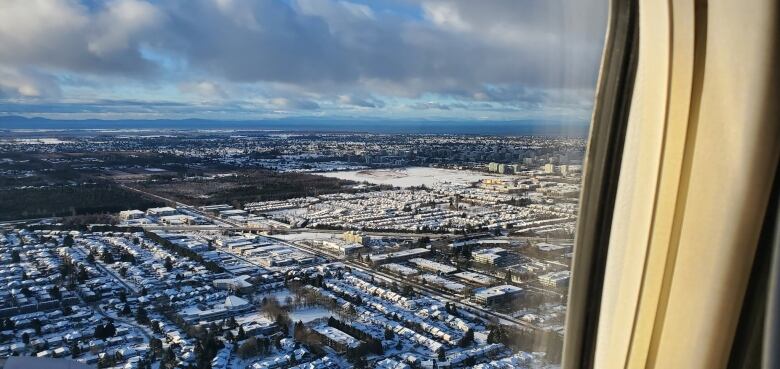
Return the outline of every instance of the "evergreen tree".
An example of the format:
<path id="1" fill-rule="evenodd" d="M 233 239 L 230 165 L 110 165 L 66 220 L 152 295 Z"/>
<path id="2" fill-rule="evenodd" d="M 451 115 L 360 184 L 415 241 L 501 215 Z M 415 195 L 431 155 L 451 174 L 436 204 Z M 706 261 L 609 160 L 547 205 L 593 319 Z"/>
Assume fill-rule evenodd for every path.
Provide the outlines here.
<path id="1" fill-rule="evenodd" d="M 242 326 L 239 326 L 238 332 L 237 334 L 237 338 L 239 341 L 247 339 L 246 338 L 246 334 Z"/>

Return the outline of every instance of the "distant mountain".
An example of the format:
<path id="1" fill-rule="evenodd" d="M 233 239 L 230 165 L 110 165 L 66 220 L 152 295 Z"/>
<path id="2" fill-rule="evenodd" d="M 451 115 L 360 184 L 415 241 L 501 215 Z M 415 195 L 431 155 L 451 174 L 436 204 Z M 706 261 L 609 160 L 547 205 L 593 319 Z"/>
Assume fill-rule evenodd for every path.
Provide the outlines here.
<path id="1" fill-rule="evenodd" d="M 96 119 L 74 120 L 61 120 L 38 117 L 0 116 L 0 130 L 18 130 L 22 129 L 43 130 L 132 129 L 185 130 L 272 130 L 318 132 L 354 132 L 400 134 L 466 134 L 489 135 L 530 135 L 584 137 L 588 135 L 588 122 L 567 122 L 536 120 L 496 121 L 437 121 L 383 120 L 346 120 L 319 118 L 291 118 L 285 119 L 251 120 L 167 119 L 143 120 L 132 119 L 124 120 L 106 120 Z"/>

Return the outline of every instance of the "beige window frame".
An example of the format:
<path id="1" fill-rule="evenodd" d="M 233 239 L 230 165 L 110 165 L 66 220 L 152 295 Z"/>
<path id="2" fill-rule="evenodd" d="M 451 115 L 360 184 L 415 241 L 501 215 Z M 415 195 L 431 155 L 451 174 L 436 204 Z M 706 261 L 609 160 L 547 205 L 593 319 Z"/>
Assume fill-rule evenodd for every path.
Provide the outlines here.
<path id="1" fill-rule="evenodd" d="M 587 177 L 609 174 L 599 170 L 598 136 L 591 136 L 586 172 L 578 231 L 563 368 L 726 368 L 780 152 L 780 79 L 778 75 L 778 2 L 774 0 L 662 0 L 638 0 L 638 57 L 620 162 L 619 177 L 614 198 L 602 290 L 598 296 L 587 296 L 595 270 L 590 253 L 604 248 L 603 240 L 590 233 L 600 228 L 593 227 L 598 187 L 612 185 Z M 609 104 L 617 98 L 607 82 L 618 65 L 610 64 L 610 47 L 620 46 L 620 19 L 631 2 L 614 0 L 612 5 L 610 25 L 594 115 L 594 127 L 604 126 L 603 118 L 621 106 Z M 596 316 L 586 309 L 588 298 L 599 298 Z M 596 338 L 587 328 L 587 319 L 596 319 Z"/>

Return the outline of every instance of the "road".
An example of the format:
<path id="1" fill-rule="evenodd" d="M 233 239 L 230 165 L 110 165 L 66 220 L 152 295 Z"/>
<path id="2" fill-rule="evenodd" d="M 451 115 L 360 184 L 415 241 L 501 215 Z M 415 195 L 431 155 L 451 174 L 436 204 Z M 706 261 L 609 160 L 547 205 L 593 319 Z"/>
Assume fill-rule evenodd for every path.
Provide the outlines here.
<path id="1" fill-rule="evenodd" d="M 218 225 L 199 226 L 188 225 L 184 226 L 167 226 L 155 225 L 143 226 L 147 229 L 203 231 L 216 230 L 224 231 L 227 230 L 254 232 L 261 231 L 281 231 L 277 228 L 263 227 L 250 227 L 224 219 L 218 218 L 208 213 L 202 211 L 193 206 L 186 204 L 146 191 L 127 186 L 123 184 L 118 184 L 123 188 L 140 193 L 149 197 L 183 208 L 214 221 Z M 457 237 L 462 235 L 451 233 L 420 233 L 385 231 L 361 231 L 367 235 L 394 237 L 427 237 L 431 238 L 452 237 Z M 307 232 L 342 234 L 345 230 L 320 229 L 308 228 L 298 228 L 294 229 L 283 229 L 282 232 L 293 233 L 309 233 Z M 571 242 L 571 239 L 557 239 L 545 237 L 532 237 L 510 236 L 509 239 L 554 242 Z"/>
<path id="2" fill-rule="evenodd" d="M 150 328 L 141 325 L 133 321 L 118 317 L 111 316 L 104 312 L 100 306 L 91 302 L 89 305 L 100 315 L 106 318 L 128 325 L 132 326 L 136 328 L 141 331 L 143 335 L 147 338 L 147 342 L 154 338 Z"/>
<path id="3" fill-rule="evenodd" d="M 419 291 L 423 291 L 444 301 L 452 303 L 477 315 L 484 317 L 490 317 L 498 319 L 504 323 L 509 322 L 524 327 L 534 329 L 539 329 L 531 323 L 508 316 L 507 315 L 495 312 L 473 303 L 464 301 L 463 297 L 442 292 L 420 284 L 413 280 L 409 279 L 403 279 L 394 275 L 375 269 L 369 269 L 350 260 L 343 259 L 339 257 L 310 247 L 292 243 L 273 237 L 268 237 L 289 246 L 300 249 L 313 254 L 331 259 L 335 259 L 353 268 L 368 274 L 374 274 L 396 282 L 400 284 L 407 284 L 412 286 Z"/>
<path id="4" fill-rule="evenodd" d="M 351 267 L 369 274 L 375 274 L 396 282 L 411 285 L 419 291 L 423 291 L 444 301 L 449 302 L 483 317 L 491 317 L 503 322 L 508 322 L 531 329 L 540 329 L 531 323 L 503 314 L 495 312 L 470 302 L 464 302 L 463 297 L 444 293 L 419 284 L 409 279 L 403 279 L 387 273 L 374 269 L 369 270 L 356 263 L 310 247 L 292 243 L 270 236 L 269 237 L 283 244 L 306 251 L 315 255 L 338 260 Z M 127 185 L 119 185 L 125 188 L 174 205 L 189 210 L 218 224 L 227 224 L 227 227 L 213 227 L 221 230 L 257 231 L 258 229 L 244 226 L 228 220 L 217 218 L 192 206 L 145 191 L 126 186 Z M 384 232 L 365 232 L 366 234 L 379 235 L 430 236 L 448 236 L 445 234 L 419 234 Z M 200 226 L 181 226 L 177 229 L 186 230 L 205 230 Z M 343 233 L 343 231 L 335 230 L 317 230 L 305 229 L 306 232 L 323 232 Z"/>

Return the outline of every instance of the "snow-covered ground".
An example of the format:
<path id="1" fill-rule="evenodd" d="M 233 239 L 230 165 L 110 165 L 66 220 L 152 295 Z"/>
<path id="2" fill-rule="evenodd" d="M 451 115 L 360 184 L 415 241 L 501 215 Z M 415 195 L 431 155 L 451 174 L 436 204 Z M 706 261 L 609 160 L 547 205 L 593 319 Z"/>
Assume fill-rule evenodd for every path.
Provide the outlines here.
<path id="1" fill-rule="evenodd" d="M 434 184 L 446 182 L 461 183 L 469 183 L 478 181 L 485 178 L 509 178 L 510 176 L 499 175 L 483 173 L 473 171 L 423 167 L 407 167 L 409 168 L 395 169 L 361 170 L 351 171 L 323 172 L 312 173 L 324 176 L 331 177 L 360 182 L 364 181 L 375 184 L 386 184 L 404 188 L 423 185 L 428 186 L 433 186 Z"/>
<path id="2" fill-rule="evenodd" d="M 327 240 L 340 238 L 338 234 L 331 233 L 313 232 L 300 232 L 302 233 L 280 234 L 276 234 L 272 237 L 288 241 L 315 240 Z"/>
<path id="3" fill-rule="evenodd" d="M 323 307 L 315 306 L 311 306 L 313 307 L 308 307 L 294 310 L 289 313 L 290 318 L 293 322 L 302 321 L 306 323 L 322 318 L 327 318 L 333 315 L 330 311 Z"/>

